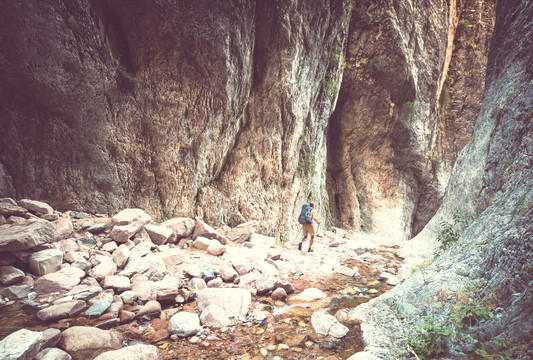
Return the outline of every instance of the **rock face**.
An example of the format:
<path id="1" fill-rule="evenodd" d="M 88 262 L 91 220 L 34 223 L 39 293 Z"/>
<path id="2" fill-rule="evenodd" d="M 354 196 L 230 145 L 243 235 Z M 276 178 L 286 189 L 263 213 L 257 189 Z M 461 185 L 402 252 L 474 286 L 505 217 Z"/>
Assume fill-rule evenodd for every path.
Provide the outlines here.
<path id="1" fill-rule="evenodd" d="M 351 311 L 350 317 L 360 319 L 367 350 L 387 360 L 390 353 L 405 347 L 405 342 L 393 340 L 398 333 L 406 330 L 404 338 L 414 338 L 425 314 L 452 331 L 444 348 L 446 357 L 456 358 L 471 351 L 472 344 L 456 341 L 466 333 L 482 344 L 489 354 L 507 354 L 511 357 L 526 358 L 531 354 L 531 335 L 533 320 L 531 308 L 533 272 L 531 271 L 533 204 L 533 161 L 531 157 L 533 140 L 531 121 L 533 110 L 533 73 L 530 66 L 533 61 L 533 45 L 529 40 L 533 34 L 533 3 L 526 1 L 512 3 L 498 2 L 497 17 L 489 57 L 486 86 L 483 103 L 475 125 L 474 140 L 462 150 L 453 169 L 444 201 L 436 215 L 418 236 L 404 245 L 402 250 L 404 257 L 409 254 L 430 255 L 437 242 L 441 221 L 454 225 L 453 212 L 473 217 L 473 222 L 461 233 L 457 243 L 425 269 L 421 270 L 386 294 Z M 492 318 L 482 317 L 479 311 L 494 313 Z M 502 341 L 503 338 L 514 338 L 512 347 Z M 462 316 L 457 324 L 450 314 Z M 468 315 L 478 305 L 477 315 Z M 460 313 L 461 305 L 468 313 Z M 450 303 L 449 298 L 455 298 L 456 302 Z"/>
<path id="2" fill-rule="evenodd" d="M 485 2 L 472 16 L 470 11 L 480 2 L 468 1 L 433 1 L 410 3 L 397 0 L 378 4 L 373 2 L 357 2 L 352 13 L 349 42 L 346 53 L 346 67 L 336 109 L 328 124 L 328 160 L 327 185 L 331 212 L 340 227 L 398 238 L 408 239 L 419 232 L 439 207 L 451 166 L 442 166 L 442 157 L 448 165 L 470 138 L 481 100 L 487 54 L 487 43 L 492 28 L 494 1 Z M 459 22 L 466 25 L 467 19 L 482 13 L 482 17 L 468 26 L 469 41 L 464 30 L 456 39 L 456 29 Z M 443 127 L 439 99 L 446 93 L 446 126 Z M 443 85 L 450 67 L 454 69 L 454 79 L 461 78 L 462 85 L 450 79 L 443 91 Z M 469 98 L 470 110 L 457 113 L 465 96 Z M 457 54 L 460 50 L 459 44 L 478 49 Z M 466 84 L 461 75 L 461 71 L 471 73 Z M 438 147 L 434 135 L 439 130 Z M 461 104 L 451 103 L 450 96 Z M 475 64 L 470 57 L 476 57 Z M 464 128 L 460 133 L 455 129 Z M 461 122 L 454 120 L 461 117 Z"/>
<path id="3" fill-rule="evenodd" d="M 130 1 L 100 2 L 71 1 L 67 4 L 59 0 L 44 4 L 39 1 L 7 4 L 0 17 L 3 24 L 0 37 L 11 50 L 2 63 L 0 72 L 5 75 L 0 90 L 2 135 L 0 179 L 2 194 L 43 199 L 60 211 L 82 205 L 86 211 L 107 213 L 133 204 L 154 214 L 203 215 L 212 223 L 237 224 L 251 219 L 258 220 L 273 234 L 287 231 L 294 225 L 295 209 L 312 189 L 316 198 L 322 198 L 320 177 L 314 178 L 312 172 L 321 173 L 325 151 L 324 132 L 337 95 L 328 89 L 340 82 L 341 63 L 330 54 L 346 39 L 349 0 L 289 0 L 282 3 L 255 1 L 154 1 L 133 6 Z"/>

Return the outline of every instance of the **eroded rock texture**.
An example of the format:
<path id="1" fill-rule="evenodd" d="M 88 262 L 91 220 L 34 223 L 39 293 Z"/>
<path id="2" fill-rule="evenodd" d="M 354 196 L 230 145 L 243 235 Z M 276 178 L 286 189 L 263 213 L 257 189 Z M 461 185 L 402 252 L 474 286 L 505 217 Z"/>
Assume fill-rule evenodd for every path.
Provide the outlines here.
<path id="1" fill-rule="evenodd" d="M 349 2 L 340 0 L 291 0 L 266 2 L 249 0 L 219 1 L 47 1 L 6 2 L 0 15 L 3 26 L 0 37 L 4 51 L 0 61 L 1 135 L 0 191 L 6 196 L 44 199 L 58 209 L 82 208 L 95 212 L 108 212 L 133 205 L 160 215 L 205 215 L 210 222 L 235 224 L 247 219 L 262 219 L 266 232 L 281 233 L 289 220 L 294 227 L 295 209 L 313 191 L 315 200 L 323 197 L 320 174 L 325 162 L 324 130 L 336 99 L 341 70 L 340 60 L 331 54 L 342 51 L 347 33 Z"/>
<path id="2" fill-rule="evenodd" d="M 486 85 L 483 102 L 475 126 L 473 142 L 465 147 L 459 156 L 452 172 L 445 199 L 437 214 L 417 237 L 405 244 L 403 251 L 408 254 L 429 252 L 428 244 L 433 244 L 438 234 L 440 220 L 450 221 L 453 211 L 476 217 L 451 249 L 438 258 L 428 267 L 419 271 L 387 294 L 354 310 L 350 316 L 363 320 L 362 327 L 368 351 L 378 354 L 384 359 L 392 359 L 391 354 L 406 349 L 407 340 L 415 338 L 425 316 L 451 331 L 451 335 L 440 345 L 446 358 L 472 357 L 475 349 L 516 359 L 529 359 L 533 354 L 531 339 L 533 316 L 531 309 L 533 277 L 532 233 L 531 228 L 533 212 L 533 131 L 531 126 L 533 117 L 533 78 L 533 47 L 530 39 L 533 34 L 533 4 L 527 0 L 512 3 L 499 1 L 493 39 L 490 47 Z M 495 315 L 490 320 L 482 316 L 483 311 Z M 478 341 L 467 340 L 466 333 Z"/>
<path id="3" fill-rule="evenodd" d="M 472 125 L 478 113 L 483 89 L 487 42 L 490 37 L 494 13 L 494 2 L 454 1 L 398 1 L 382 2 L 362 1 L 356 3 L 353 13 L 346 56 L 347 62 L 337 107 L 329 122 L 328 143 L 328 174 L 327 181 L 331 212 L 340 226 L 404 239 L 417 234 L 434 214 L 440 203 L 450 170 L 441 166 L 443 156 L 452 163 L 473 132 Z M 446 118 L 447 128 L 443 124 L 439 101 L 443 91 L 447 94 L 446 111 L 455 116 Z M 471 110 L 456 109 L 467 95 Z M 443 86 L 450 68 L 455 77 Z M 464 27 L 458 37 L 456 29 L 461 20 Z M 463 79 L 461 72 L 474 73 Z M 450 94 L 456 88 L 453 98 L 455 102 L 451 103 Z"/>

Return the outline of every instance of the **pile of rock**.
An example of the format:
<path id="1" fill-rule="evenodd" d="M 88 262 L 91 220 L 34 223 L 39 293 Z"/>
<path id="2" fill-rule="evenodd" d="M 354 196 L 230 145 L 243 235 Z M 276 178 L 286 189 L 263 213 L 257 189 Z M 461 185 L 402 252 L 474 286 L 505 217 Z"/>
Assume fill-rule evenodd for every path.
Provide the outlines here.
<path id="1" fill-rule="evenodd" d="M 157 224 L 141 209 L 128 209 L 121 211 L 111 218 L 74 212 L 58 213 L 45 203 L 29 200 L 0 199 L 0 305 L 8 306 L 18 300 L 25 306 L 35 308 L 37 318 L 46 323 L 56 322 L 62 319 L 80 316 L 97 319 L 93 327 L 70 327 L 58 335 L 59 330 L 52 329 L 55 341 L 44 339 L 51 334 L 44 332 L 33 332 L 23 329 L 5 338 L 0 344 L 0 355 L 15 359 L 34 356 L 40 359 L 67 358 L 80 352 L 92 351 L 92 357 L 109 350 L 122 348 L 121 334 L 113 330 L 107 330 L 136 319 L 147 319 L 158 316 L 171 320 L 168 329 L 161 334 L 161 338 L 194 336 L 202 331 L 202 327 L 221 328 L 252 318 L 258 321 L 264 320 L 265 314 L 257 309 L 251 309 L 251 295 L 271 296 L 275 300 L 283 300 L 295 290 L 287 280 L 279 278 L 279 267 L 283 267 L 282 250 L 275 245 L 275 239 L 257 233 L 258 223 L 254 221 L 242 224 L 235 228 L 214 229 L 200 219 L 176 218 Z M 197 312 L 177 311 L 173 306 L 197 300 Z M 148 347 L 123 355 L 129 359 L 155 350 Z M 9 351 L 20 352 L 33 355 L 17 355 Z M 68 353 L 62 354 L 57 345 Z"/>

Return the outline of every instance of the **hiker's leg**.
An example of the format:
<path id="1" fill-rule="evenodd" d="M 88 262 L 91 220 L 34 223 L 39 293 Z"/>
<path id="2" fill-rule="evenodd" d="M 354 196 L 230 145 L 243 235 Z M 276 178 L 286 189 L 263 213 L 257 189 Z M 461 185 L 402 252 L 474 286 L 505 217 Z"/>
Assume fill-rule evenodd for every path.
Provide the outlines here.
<path id="1" fill-rule="evenodd" d="M 314 236 L 312 236 L 311 235 L 310 240 L 309 248 L 312 248 L 314 240 Z"/>

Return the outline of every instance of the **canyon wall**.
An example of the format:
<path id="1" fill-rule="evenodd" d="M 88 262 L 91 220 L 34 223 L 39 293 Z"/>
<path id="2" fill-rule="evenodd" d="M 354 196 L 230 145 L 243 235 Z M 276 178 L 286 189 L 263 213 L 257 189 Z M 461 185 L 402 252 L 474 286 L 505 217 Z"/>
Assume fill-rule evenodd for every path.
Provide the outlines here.
<path id="1" fill-rule="evenodd" d="M 4 3 L 0 40 L 5 51 L 0 59 L 0 127 L 0 196 L 41 199 L 60 210 L 77 209 L 108 214 L 125 207 L 139 207 L 160 218 L 175 216 L 202 216 L 212 224 L 234 226 L 247 220 L 259 220 L 264 233 L 292 240 L 299 228 L 295 220 L 301 204 L 307 200 L 316 201 L 327 224 L 404 240 L 418 233 L 439 207 L 452 165 L 460 149 L 470 140 L 481 97 L 488 40 L 492 27 L 494 1 L 412 1 L 285 0 L 261 2 L 252 0 L 153 1 L 49 0 Z"/>
<path id="2" fill-rule="evenodd" d="M 459 152 L 470 138 L 481 101 L 488 48 L 487 44 L 493 27 L 495 2 L 459 1 L 398 1 L 382 2 L 362 1 L 355 4 L 346 53 L 347 63 L 339 96 L 338 105 L 330 120 L 328 136 L 328 174 L 327 181 L 331 212 L 341 227 L 405 239 L 417 234 L 434 214 L 440 204 L 452 165 Z"/>
<path id="3" fill-rule="evenodd" d="M 235 225 L 245 220 L 260 219 L 265 233 L 278 234 L 294 226 L 298 207 L 310 196 L 318 202 L 324 197 L 322 173 L 325 161 L 325 128 L 338 94 L 329 87 L 338 87 L 341 80 L 341 63 L 333 51 L 343 51 L 349 20 L 349 2 L 340 0 L 294 0 L 263 2 L 246 0 L 224 1 L 45 1 L 7 2 L 3 5 L 0 40 L 4 49 L 0 64 L 1 127 L 0 188 L 2 196 L 42 199 L 60 210 L 77 209 L 108 213 L 124 207 L 140 207 L 157 216 L 200 215 L 212 223 Z"/>
<path id="4" fill-rule="evenodd" d="M 486 356 L 500 355 L 506 358 L 527 360 L 533 358 L 533 345 L 531 338 L 533 319 L 531 304 L 533 297 L 533 235 L 532 231 L 533 205 L 533 46 L 530 40 L 533 35 L 533 5 L 530 1 L 498 2 L 496 23 L 490 48 L 483 102 L 475 126 L 473 139 L 459 155 L 452 172 L 444 200 L 436 215 L 418 236 L 404 244 L 402 251 L 405 256 L 419 255 L 430 256 L 442 231 L 441 222 L 447 222 L 461 234 L 455 245 L 386 294 L 354 309 L 350 316 L 361 320 L 367 350 L 384 359 L 408 358 L 407 345 L 416 346 L 416 336 L 428 336 L 420 330 L 423 326 L 450 332 L 444 337 L 437 335 L 424 346 L 417 346 L 418 352 L 441 349 L 445 359 L 474 358 L 485 352 Z M 472 218 L 472 223 L 465 229 L 458 229 L 452 215 L 458 213 Z"/>

